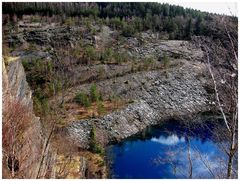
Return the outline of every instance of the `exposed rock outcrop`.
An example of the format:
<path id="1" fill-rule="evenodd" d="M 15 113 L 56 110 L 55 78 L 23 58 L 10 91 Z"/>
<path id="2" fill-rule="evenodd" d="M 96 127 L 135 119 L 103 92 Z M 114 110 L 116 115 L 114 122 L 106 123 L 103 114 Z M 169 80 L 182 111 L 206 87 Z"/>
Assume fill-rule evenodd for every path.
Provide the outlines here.
<path id="1" fill-rule="evenodd" d="M 13 61 L 15 62 L 11 62 L 8 67 L 8 79 L 10 92 L 11 96 L 17 99 L 30 108 L 30 110 L 33 110 L 32 99 L 32 92 L 30 89 L 26 80 L 26 76 L 24 70 L 24 69 L 20 61 Z"/>
<path id="2" fill-rule="evenodd" d="M 74 141 L 79 147 L 88 148 L 89 142 L 89 133 L 94 125 L 101 135 L 98 136 L 104 137 L 104 144 L 114 141 L 119 141 L 137 133 L 150 125 L 155 125 L 166 119 L 186 117 L 186 118 L 190 118 L 192 114 L 209 110 L 207 94 L 203 86 L 203 82 L 202 72 L 204 71 L 204 67 L 201 63 L 195 64 L 186 63 L 181 67 L 175 67 L 165 71 L 154 71 L 138 73 L 117 78 L 113 80 L 102 81 L 97 84 L 99 90 L 104 91 L 103 95 L 108 95 L 115 94 L 127 99 L 131 99 L 135 102 L 123 109 L 109 114 L 101 118 L 76 121 L 70 124 L 66 129 L 70 139 Z M 82 90 L 88 89 L 89 84 L 77 87 Z M 124 82 L 128 80 L 127 84 Z"/>
<path id="3" fill-rule="evenodd" d="M 37 173 L 37 169 L 39 165 L 39 160 L 43 144 L 43 136 L 42 129 L 39 118 L 35 116 L 33 112 L 32 93 L 26 81 L 26 76 L 22 65 L 20 61 L 14 61 L 9 63 L 8 67 L 6 68 L 3 61 L 3 125 L 5 122 L 5 114 L 8 110 L 8 106 L 9 102 L 19 101 L 22 106 L 26 106 L 29 110 L 30 118 L 28 121 L 28 127 L 24 131 L 22 137 L 24 144 L 19 150 L 16 150 L 16 157 L 19 161 L 19 169 L 18 173 L 22 173 L 18 177 L 29 178 L 36 178 Z M 4 178 L 8 178 L 11 172 L 10 172 L 5 164 L 8 155 L 3 154 L 3 172 Z M 22 130 L 16 130 L 20 132 Z M 3 146 L 3 150 L 5 149 Z"/>
<path id="4" fill-rule="evenodd" d="M 163 56 L 164 53 L 170 57 L 177 58 L 177 59 L 182 58 L 190 60 L 201 60 L 203 56 L 203 51 L 196 47 L 191 43 L 187 41 L 172 40 L 164 41 L 159 40 L 155 43 L 150 42 L 144 43 L 142 46 L 136 38 L 132 38 L 128 40 L 131 54 L 140 59 L 142 58 L 149 57 L 158 58 L 160 61 Z"/>
<path id="5" fill-rule="evenodd" d="M 91 28 L 95 28 L 97 33 L 93 34 L 84 26 L 55 26 L 57 27 L 46 26 L 41 28 L 33 29 L 24 29 L 24 31 L 21 31 L 16 34 L 12 34 L 7 36 L 6 41 L 10 44 L 20 45 L 25 43 L 36 44 L 36 45 L 48 47 L 50 44 L 64 47 L 70 45 L 73 49 L 81 40 L 82 46 L 92 45 L 96 47 L 96 49 L 104 49 L 104 47 L 111 47 L 113 50 L 128 54 L 130 56 L 139 59 L 145 59 L 148 57 L 152 57 L 156 59 L 163 56 L 163 53 L 165 53 L 169 56 L 175 58 L 183 58 L 191 60 L 198 60 L 202 59 L 203 55 L 203 51 L 195 46 L 192 42 L 187 41 L 173 40 L 164 40 L 160 39 L 157 33 L 153 33 L 150 31 L 143 32 L 137 37 L 131 37 L 129 38 L 125 37 L 117 38 L 120 36 L 120 32 L 113 30 L 108 26 L 104 26 L 100 29 L 97 25 Z M 20 52 L 15 52 L 18 54 Z"/>

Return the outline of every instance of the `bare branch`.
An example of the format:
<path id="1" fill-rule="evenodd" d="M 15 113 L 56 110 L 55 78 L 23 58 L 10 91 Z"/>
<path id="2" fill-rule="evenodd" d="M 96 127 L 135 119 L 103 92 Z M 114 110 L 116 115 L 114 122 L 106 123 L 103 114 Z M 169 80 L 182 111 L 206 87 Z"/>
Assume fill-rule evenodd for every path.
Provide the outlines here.
<path id="1" fill-rule="evenodd" d="M 204 45 L 205 50 L 207 53 L 206 52 L 207 58 L 207 64 L 208 62 L 207 66 L 210 74 L 213 81 L 215 94 L 217 102 L 218 105 L 224 120 L 226 126 L 229 132 L 231 133 L 231 130 L 228 124 L 228 122 L 222 106 L 219 96 L 217 85 L 213 72 L 211 66 L 209 56 L 209 49 L 205 46 Z"/>

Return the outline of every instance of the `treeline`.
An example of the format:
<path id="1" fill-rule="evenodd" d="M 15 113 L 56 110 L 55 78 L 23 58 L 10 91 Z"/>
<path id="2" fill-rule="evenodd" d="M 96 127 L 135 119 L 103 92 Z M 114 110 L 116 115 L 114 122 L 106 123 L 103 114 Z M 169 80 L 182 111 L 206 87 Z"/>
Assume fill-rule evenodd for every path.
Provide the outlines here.
<path id="1" fill-rule="evenodd" d="M 78 16 L 91 16 L 89 15 L 97 16 L 99 13 L 99 9 L 96 3 L 88 3 L 68 2 L 67 3 L 61 2 L 11 2 L 7 3 L 3 3 L 2 8 L 3 6 L 3 14 L 18 15 L 16 16 L 26 15 L 39 14 L 44 16 L 44 15 L 48 16 L 57 15 Z"/>
<path id="2" fill-rule="evenodd" d="M 201 14 L 206 14 L 199 11 L 194 10 L 190 9 L 185 9 L 182 7 L 173 5 L 156 3 L 138 2 L 125 3 L 115 2 L 117 3 L 97 2 L 95 3 L 93 2 L 86 3 L 80 2 L 24 2 L 8 2 L 3 4 L 3 14 L 15 14 L 19 15 L 28 14 L 33 14 L 38 13 L 42 15 L 49 15 L 49 16 L 58 14 L 62 15 L 65 14 L 69 16 L 98 16 L 102 18 L 110 17 L 109 18 L 115 17 L 119 17 L 121 18 L 126 17 L 130 17 L 135 16 L 145 18 L 147 14 L 156 15 L 160 15 L 173 17 L 178 16 L 189 16 L 196 17 Z"/>
<path id="3" fill-rule="evenodd" d="M 8 14 L 11 16 L 17 15 L 20 19 L 22 15 L 30 15 L 37 14 L 43 16 L 61 15 L 63 17 L 89 17 L 95 20 L 104 20 L 103 22 L 115 29 L 121 30 L 124 36 L 131 36 L 138 32 L 149 30 L 149 29 L 155 32 L 166 32 L 170 39 L 190 39 L 192 35 L 200 35 L 209 36 L 214 39 L 218 38 L 224 34 L 225 29 L 223 25 L 221 25 L 221 17 L 210 13 L 208 13 L 173 5 L 156 3 L 138 2 L 123 3 L 93 2 L 90 3 L 76 2 L 13 2 L 3 3 L 3 14 Z M 235 30 L 229 32 L 236 35 L 237 25 L 237 17 L 227 17 L 227 23 L 231 23 L 231 27 L 235 28 Z"/>

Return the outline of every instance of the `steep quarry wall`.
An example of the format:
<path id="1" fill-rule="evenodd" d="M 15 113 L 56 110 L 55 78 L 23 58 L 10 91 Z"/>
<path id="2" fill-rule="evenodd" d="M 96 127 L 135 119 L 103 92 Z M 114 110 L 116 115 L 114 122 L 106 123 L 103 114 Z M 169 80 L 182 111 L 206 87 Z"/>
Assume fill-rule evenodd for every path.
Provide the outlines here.
<path id="1" fill-rule="evenodd" d="M 27 107 L 30 119 L 26 121 L 27 126 L 23 133 L 22 132 L 21 142 L 24 143 L 21 147 L 16 150 L 16 158 L 19 162 L 19 169 L 16 173 L 18 178 L 36 178 L 37 172 L 38 172 L 39 162 L 41 155 L 43 144 L 44 137 L 43 136 L 42 129 L 39 118 L 34 115 L 33 111 L 32 92 L 29 87 L 26 81 L 26 77 L 23 66 L 22 66 L 21 62 L 16 60 L 9 63 L 9 64 L 6 68 L 3 60 L 3 69 L 3 125 L 8 121 L 10 121 L 5 119 L 8 111 L 15 111 L 13 110 L 9 110 L 9 105 L 13 102 L 19 102 L 20 106 Z M 3 145 L 3 178 L 11 178 L 11 173 L 7 165 L 7 160 L 8 154 Z M 17 130 L 17 132 L 21 132 L 23 130 Z M 3 130 L 5 127 L 3 126 Z"/>
<path id="2" fill-rule="evenodd" d="M 99 90 L 104 92 L 103 95 L 112 95 L 113 93 L 127 99 L 132 99 L 134 102 L 125 108 L 107 115 L 100 118 L 75 121 L 66 128 L 66 133 L 73 142 L 80 147 L 84 148 L 88 148 L 90 139 L 89 138 L 89 133 L 93 126 L 96 127 L 97 133 L 99 140 L 103 140 L 103 145 L 112 141 L 119 141 L 130 136 L 135 134 L 149 126 L 158 124 L 167 119 L 175 118 L 175 119 L 184 117 L 190 119 L 193 114 L 209 110 L 208 95 L 203 86 L 204 84 L 204 79 L 203 75 L 204 67 L 201 63 L 191 64 L 186 61 L 182 66 L 174 67 L 167 70 L 166 72 L 162 71 L 156 71 L 142 72 L 121 77 L 119 77 L 113 80 L 108 80 L 97 83 L 97 86 Z M 83 85 L 78 87 L 79 90 L 89 89 L 88 85 Z"/>

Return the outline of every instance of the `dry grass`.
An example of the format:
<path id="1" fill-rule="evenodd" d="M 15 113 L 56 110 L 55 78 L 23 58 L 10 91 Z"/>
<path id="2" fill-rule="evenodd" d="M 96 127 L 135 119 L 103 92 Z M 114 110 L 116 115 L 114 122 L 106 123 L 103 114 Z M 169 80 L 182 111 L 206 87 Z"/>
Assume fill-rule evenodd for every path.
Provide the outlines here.
<path id="1" fill-rule="evenodd" d="M 62 178 L 69 179 L 80 178 L 80 174 L 79 171 L 81 167 L 80 162 L 80 156 L 73 156 L 57 155 L 56 160 L 56 164 L 54 166 L 54 170 L 56 174 L 56 178 Z"/>
<path id="2" fill-rule="evenodd" d="M 20 57 L 6 56 L 4 56 L 4 60 L 6 64 L 9 64 L 11 62 L 17 61 Z"/>
<path id="3" fill-rule="evenodd" d="M 56 160 L 54 167 L 55 175 L 56 173 L 56 178 L 72 179 L 83 178 L 83 177 L 79 171 L 80 171 L 83 165 L 81 165 L 81 159 L 84 158 L 87 160 L 87 164 L 88 174 L 87 176 L 94 177 L 98 178 L 99 177 L 98 173 L 100 172 L 102 173 L 101 177 L 106 177 L 106 169 L 103 158 L 97 154 L 94 154 L 88 151 L 82 151 L 71 155 L 67 155 L 61 154 L 57 155 Z"/>
<path id="4" fill-rule="evenodd" d="M 69 123 L 73 121 L 85 119 L 100 117 L 122 108 L 128 104 L 129 102 L 130 101 L 122 100 L 117 100 L 111 101 L 105 100 L 107 101 L 102 101 L 102 108 L 103 109 L 99 110 L 99 106 L 96 102 L 92 103 L 90 107 L 87 107 L 87 108 L 78 104 L 74 102 L 70 102 L 66 103 L 65 104 L 61 111 L 61 114 L 62 120 L 59 120 L 59 126 L 62 127 L 66 126 Z"/>
<path id="5" fill-rule="evenodd" d="M 79 153 L 80 154 L 85 157 L 88 161 L 88 168 L 90 173 L 89 176 L 91 178 L 99 178 L 98 172 L 102 172 L 102 177 L 105 178 L 107 177 L 107 172 L 106 165 L 104 163 L 104 159 L 98 154 L 97 154 L 87 151 L 84 150 Z"/>
<path id="6" fill-rule="evenodd" d="M 80 150 L 74 145 L 66 139 L 63 135 L 57 134 L 52 141 L 52 145 L 54 150 L 56 150 L 57 155 L 55 164 L 53 165 L 53 169 L 55 173 L 56 178 L 73 179 L 83 178 L 84 176 L 81 175 L 80 171 L 82 167 L 81 162 L 82 164 L 81 159 L 85 158 L 87 163 L 87 167 L 88 171 L 86 177 L 89 178 L 97 178 L 102 177 L 106 178 L 107 175 L 106 166 L 104 163 L 104 158 L 98 154 L 93 153 L 86 150 Z M 101 175 L 98 174 L 101 173 Z"/>

